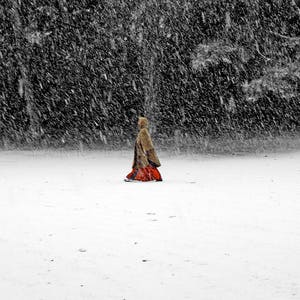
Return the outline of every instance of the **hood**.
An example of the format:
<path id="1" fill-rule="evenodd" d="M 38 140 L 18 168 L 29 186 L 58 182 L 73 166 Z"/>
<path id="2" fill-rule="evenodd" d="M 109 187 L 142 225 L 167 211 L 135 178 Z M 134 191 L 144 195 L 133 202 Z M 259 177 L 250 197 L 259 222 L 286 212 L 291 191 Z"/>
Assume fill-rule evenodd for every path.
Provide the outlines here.
<path id="1" fill-rule="evenodd" d="M 140 129 L 144 128 L 148 128 L 148 123 L 149 125 L 148 119 L 144 117 L 139 117 L 138 120 L 138 124 Z"/>

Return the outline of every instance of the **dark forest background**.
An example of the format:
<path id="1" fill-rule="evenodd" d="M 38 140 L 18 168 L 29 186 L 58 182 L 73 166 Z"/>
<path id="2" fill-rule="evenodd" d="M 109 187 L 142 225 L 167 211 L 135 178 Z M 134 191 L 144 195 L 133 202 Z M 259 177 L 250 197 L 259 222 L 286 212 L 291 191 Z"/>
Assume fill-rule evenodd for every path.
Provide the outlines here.
<path id="1" fill-rule="evenodd" d="M 262 135 L 269 136 L 300 132 L 300 0 L 148 0 L 52 0 L 0 0 L 0 146 L 17 145 L 61 146 L 78 144 L 85 145 L 130 145 L 134 141 L 137 117 L 142 114 L 150 118 L 152 134 L 156 140 L 165 143 L 201 143 L 214 138 L 227 137 L 244 139 Z"/>

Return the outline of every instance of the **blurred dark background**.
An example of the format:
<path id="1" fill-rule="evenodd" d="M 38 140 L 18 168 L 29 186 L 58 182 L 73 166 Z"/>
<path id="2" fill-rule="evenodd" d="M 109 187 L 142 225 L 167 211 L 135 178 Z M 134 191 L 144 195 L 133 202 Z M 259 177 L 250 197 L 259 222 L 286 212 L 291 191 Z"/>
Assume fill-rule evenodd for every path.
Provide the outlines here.
<path id="1" fill-rule="evenodd" d="M 208 138 L 230 137 L 240 139 L 264 135 L 271 136 L 299 133 L 300 123 L 300 1 L 268 0 L 144 0 L 77 0 L 0 0 L 0 145 L 57 147 L 80 144 L 89 147 L 99 145 L 130 146 L 134 141 L 137 117 L 142 114 L 150 118 L 152 135 L 161 143 L 200 142 Z"/>

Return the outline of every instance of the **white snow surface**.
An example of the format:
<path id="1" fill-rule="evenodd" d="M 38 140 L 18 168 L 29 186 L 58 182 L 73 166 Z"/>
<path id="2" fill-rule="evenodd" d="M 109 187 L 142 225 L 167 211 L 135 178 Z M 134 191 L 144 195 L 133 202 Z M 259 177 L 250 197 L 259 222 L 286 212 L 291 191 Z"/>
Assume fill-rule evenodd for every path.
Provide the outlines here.
<path id="1" fill-rule="evenodd" d="M 245 156 L 179 155 L 159 153 L 163 165 L 160 169 L 164 182 L 127 183 L 122 180 L 130 170 L 133 154 L 127 151 L 103 152 L 2 151 L 0 155 L 0 299 L 7 300 L 183 300 L 279 300 L 300 299 L 300 152 L 280 154 L 260 154 Z"/>

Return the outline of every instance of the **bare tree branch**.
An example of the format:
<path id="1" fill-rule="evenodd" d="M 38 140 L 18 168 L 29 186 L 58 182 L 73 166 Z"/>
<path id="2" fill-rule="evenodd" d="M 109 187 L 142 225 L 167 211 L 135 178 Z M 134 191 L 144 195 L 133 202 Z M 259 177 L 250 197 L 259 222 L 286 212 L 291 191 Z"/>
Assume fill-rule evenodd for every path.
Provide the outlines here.
<path id="1" fill-rule="evenodd" d="M 274 31 L 269 31 L 270 33 L 274 35 L 284 39 L 288 39 L 292 41 L 300 41 L 300 37 L 292 37 L 280 34 L 281 33 L 272 32 Z"/>

